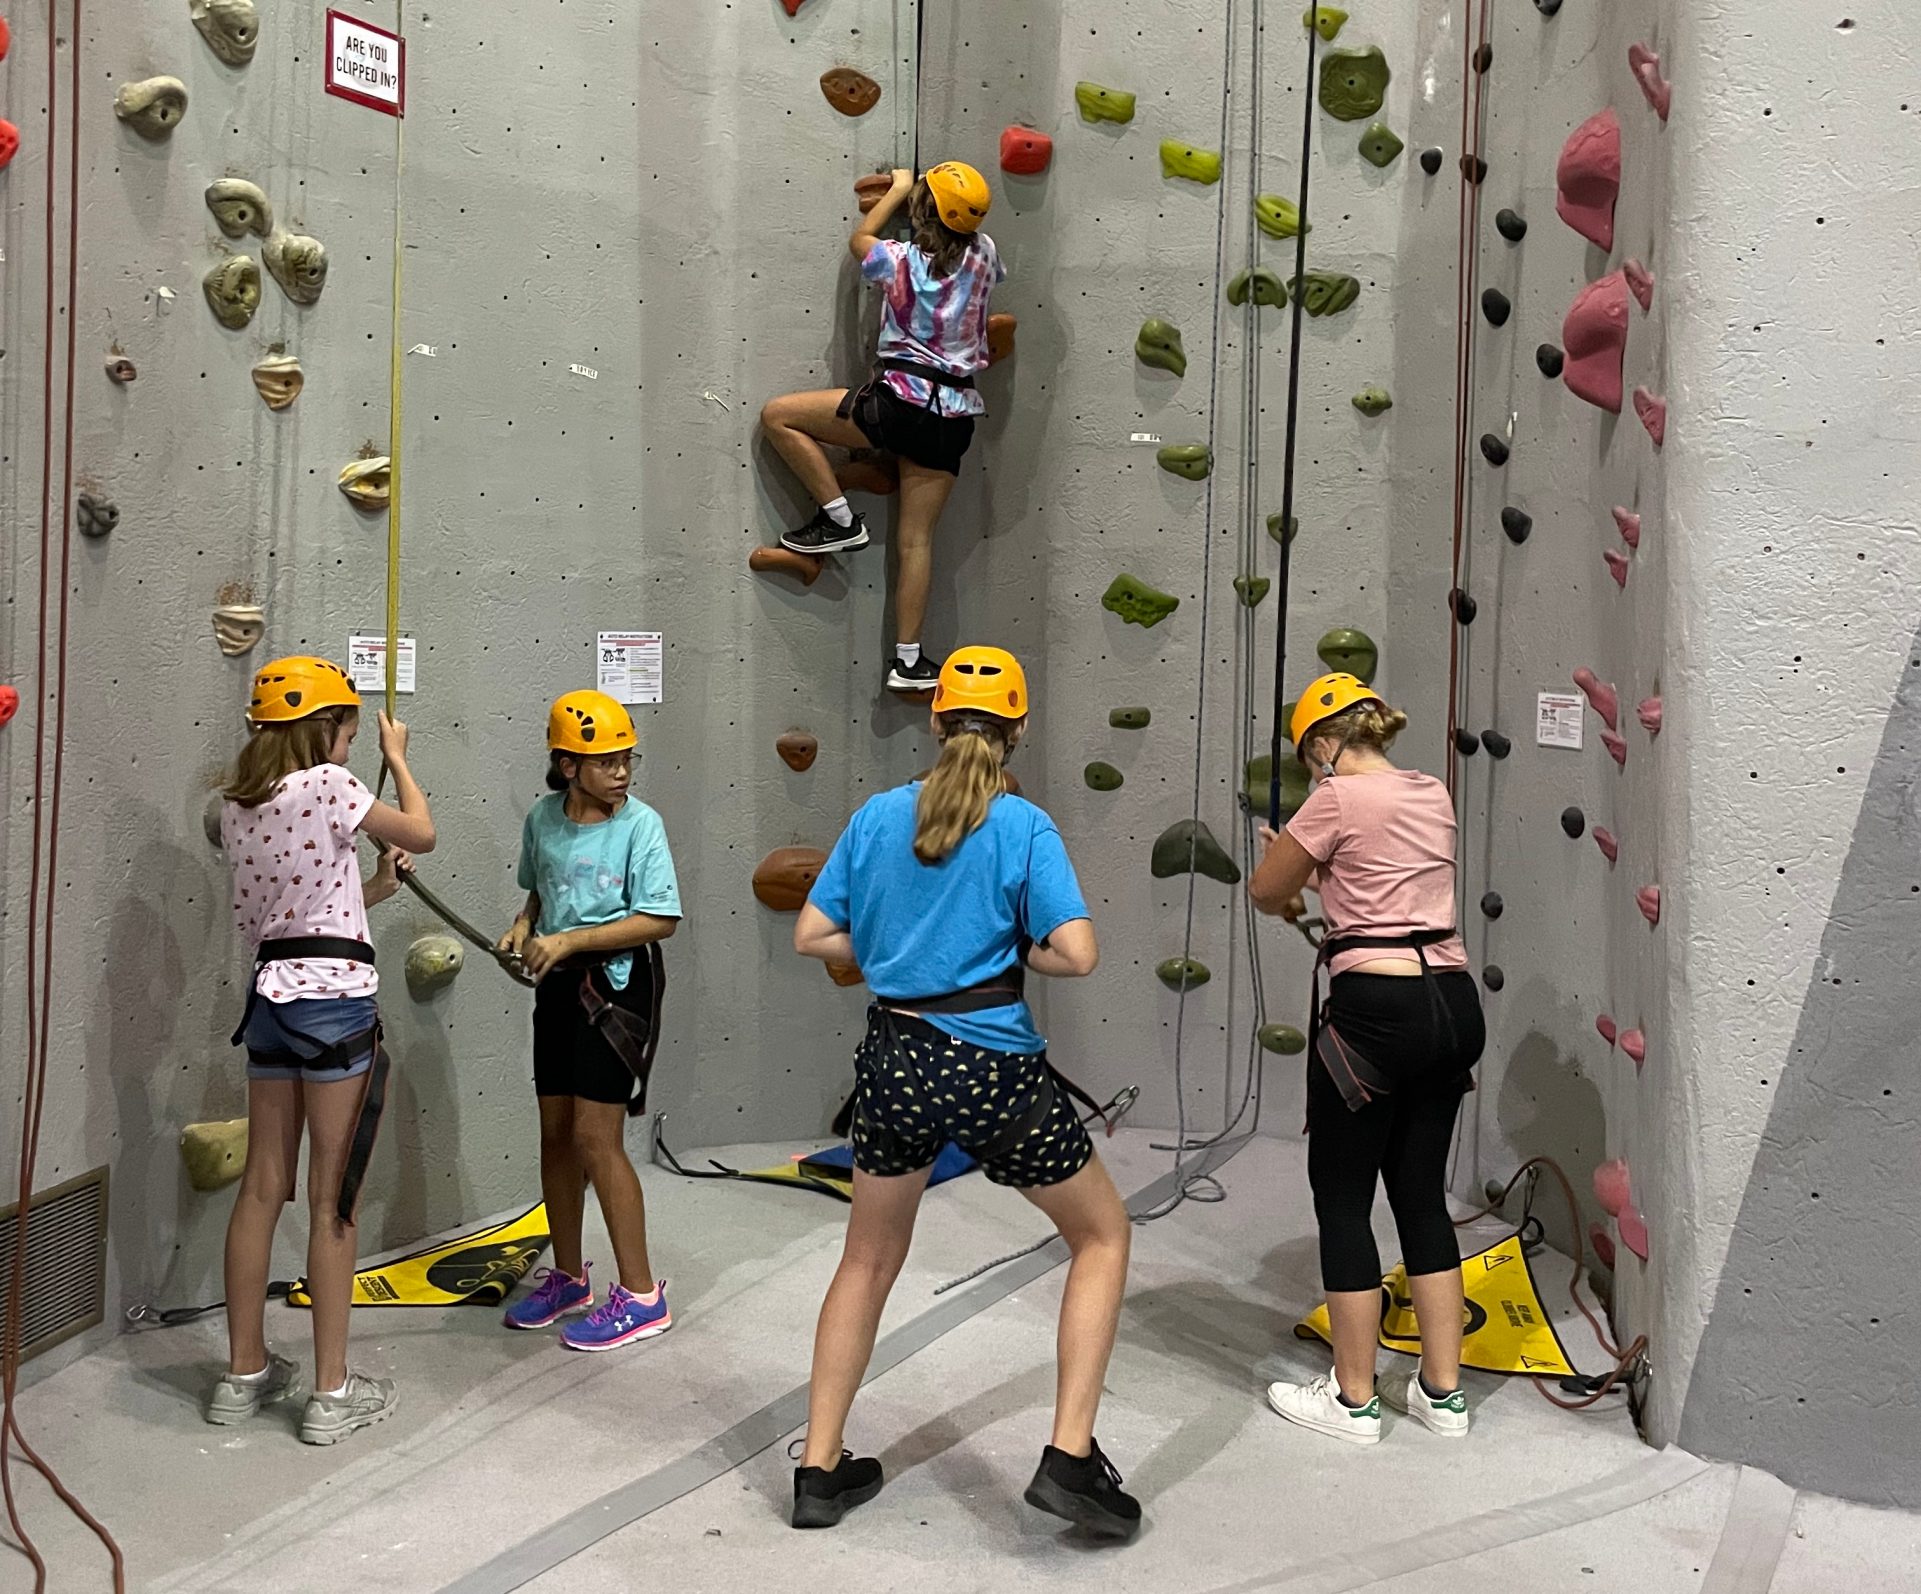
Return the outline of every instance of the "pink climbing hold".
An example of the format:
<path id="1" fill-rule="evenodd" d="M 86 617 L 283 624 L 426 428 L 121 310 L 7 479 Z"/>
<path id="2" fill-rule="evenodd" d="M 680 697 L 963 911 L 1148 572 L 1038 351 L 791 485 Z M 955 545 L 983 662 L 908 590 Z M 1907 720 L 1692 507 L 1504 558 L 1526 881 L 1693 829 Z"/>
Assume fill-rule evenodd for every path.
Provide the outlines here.
<path id="1" fill-rule="evenodd" d="M 1629 562 L 1626 554 L 1616 549 L 1606 549 L 1603 554 L 1604 561 L 1618 587 L 1624 589 L 1627 582 Z"/>
<path id="2" fill-rule="evenodd" d="M 1637 42 L 1629 47 L 1628 59 L 1631 70 L 1649 103 L 1664 124 L 1668 121 L 1671 107 L 1671 83 L 1663 74 L 1660 55 L 1644 44 Z"/>
<path id="3" fill-rule="evenodd" d="M 1598 1165 L 1594 1170 L 1592 1178 L 1593 1191 L 1598 1205 L 1611 1216 L 1617 1216 L 1631 1205 L 1630 1170 L 1625 1159 L 1615 1158 Z"/>
<path id="4" fill-rule="evenodd" d="M 1644 312 L 1650 312 L 1655 288 L 1655 279 L 1651 271 L 1639 260 L 1631 258 L 1624 262 L 1622 271 L 1628 287 Z"/>
<path id="5" fill-rule="evenodd" d="M 1658 735 L 1662 728 L 1664 712 L 1663 699 L 1658 694 L 1645 699 L 1637 706 L 1637 717 L 1650 736 Z"/>
<path id="6" fill-rule="evenodd" d="M 1604 729 L 1600 734 L 1600 738 L 1608 754 L 1619 767 L 1626 767 L 1627 749 L 1624 738 L 1612 731 Z"/>
<path id="7" fill-rule="evenodd" d="M 1575 669 L 1572 679 L 1585 695 L 1590 705 L 1611 731 L 1618 728 L 1619 694 L 1612 685 L 1599 681 L 1591 670 L 1583 667 Z"/>
<path id="8" fill-rule="evenodd" d="M 1667 416 L 1667 400 L 1652 393 L 1647 387 L 1637 387 L 1634 392 L 1633 401 L 1635 410 L 1656 447 L 1660 448 L 1664 445 Z"/>
<path id="9" fill-rule="evenodd" d="M 0 727 L 3 727 L 12 720 L 18 709 L 20 700 L 17 690 L 9 685 L 0 685 Z"/>
<path id="10" fill-rule="evenodd" d="M 1616 1042 L 1618 1035 L 1618 1027 L 1614 1019 L 1609 1015 L 1604 1013 L 1597 1016 L 1595 1024 L 1597 1031 L 1608 1043 L 1612 1047 Z"/>
<path id="11" fill-rule="evenodd" d="M 1607 108 L 1580 125 L 1565 142 L 1557 167 L 1557 213 L 1573 230 L 1605 250 L 1613 248 L 1615 211 L 1622 171 L 1620 122 L 1612 108 Z"/>
<path id="12" fill-rule="evenodd" d="M 1658 926 L 1661 917 L 1662 899 L 1661 888 L 1657 885 L 1649 885 L 1639 889 L 1636 894 L 1636 903 L 1639 910 L 1652 926 Z"/>
<path id="13" fill-rule="evenodd" d="M 1596 826 L 1592 833 L 1597 846 L 1603 853 L 1611 865 L 1618 861 L 1619 851 L 1619 841 L 1607 828 Z"/>
<path id="14" fill-rule="evenodd" d="M 1614 1268 L 1616 1255 L 1613 1239 L 1599 1222 L 1589 1224 L 1588 1241 L 1597 1258 L 1603 1266 L 1611 1270 Z"/>
<path id="15" fill-rule="evenodd" d="M 1635 1063 L 1638 1071 L 1645 1060 L 1647 1051 L 1646 1040 L 1642 1031 L 1638 1029 L 1631 1029 L 1620 1033 L 1619 1040 L 1620 1049 Z"/>
<path id="16" fill-rule="evenodd" d="M 1638 513 L 1617 505 L 1612 511 L 1613 518 L 1621 536 L 1630 548 L 1638 550 L 1641 538 L 1642 516 Z"/>
<path id="17" fill-rule="evenodd" d="M 1019 175 L 1035 175 L 1046 171 L 1051 162 L 1053 142 L 1050 136 L 1035 129 L 1019 125 L 1011 125 L 1004 130 L 1000 140 L 999 160 L 1002 171 Z"/>
<path id="18" fill-rule="evenodd" d="M 1630 1204 L 1615 1216 L 1622 1244 L 1638 1258 L 1644 1261 L 1648 1258 L 1649 1238 L 1644 1216 Z"/>
<path id="19" fill-rule="evenodd" d="M 1620 413 L 1623 396 L 1623 362 L 1628 332 L 1628 281 L 1619 270 L 1587 285 L 1576 295 L 1564 317 L 1562 340 L 1565 358 L 1562 375 L 1565 385 L 1576 397 L 1612 413 Z"/>

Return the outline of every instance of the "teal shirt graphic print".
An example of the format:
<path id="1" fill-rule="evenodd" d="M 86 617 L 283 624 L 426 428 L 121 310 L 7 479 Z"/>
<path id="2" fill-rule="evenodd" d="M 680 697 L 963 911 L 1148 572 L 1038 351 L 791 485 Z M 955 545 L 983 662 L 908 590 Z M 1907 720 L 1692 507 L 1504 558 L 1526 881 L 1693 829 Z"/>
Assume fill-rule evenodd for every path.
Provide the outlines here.
<path id="1" fill-rule="evenodd" d="M 610 820 L 585 826 L 567 817 L 564 793 L 550 793 L 538 800 L 525 818 L 517 880 L 522 888 L 538 892 L 541 907 L 535 933 L 543 936 L 606 924 L 640 913 L 675 919 L 682 917 L 677 879 L 663 822 L 654 810 L 630 794 Z M 632 967 L 632 952 L 623 952 L 608 961 L 605 972 L 614 989 L 625 989 Z"/>

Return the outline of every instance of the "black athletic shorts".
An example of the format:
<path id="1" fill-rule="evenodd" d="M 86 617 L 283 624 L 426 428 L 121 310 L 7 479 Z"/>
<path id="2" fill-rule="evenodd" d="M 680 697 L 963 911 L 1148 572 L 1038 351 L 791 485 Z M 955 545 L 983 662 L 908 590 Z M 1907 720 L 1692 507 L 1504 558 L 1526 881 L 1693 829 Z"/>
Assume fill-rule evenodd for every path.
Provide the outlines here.
<path id="1" fill-rule="evenodd" d="M 538 1096 L 573 1096 L 590 1101 L 625 1106 L 633 1095 L 636 1083 L 633 1073 L 589 1020 L 581 1001 L 582 978 L 592 979 L 599 994 L 614 1005 L 652 1020 L 651 997 L 643 950 L 635 959 L 625 990 L 612 989 L 604 966 L 586 970 L 562 967 L 550 972 L 535 988 L 533 1023 L 534 1083 Z"/>
<path id="2" fill-rule="evenodd" d="M 878 377 L 861 387 L 848 390 L 839 407 L 840 417 L 853 420 L 874 446 L 928 469 L 955 475 L 971 444 L 975 423 L 973 416 L 943 416 L 903 399 Z"/>
<path id="3" fill-rule="evenodd" d="M 951 1037 L 923 1019 L 890 1013 L 876 1005 L 870 1008 L 868 1030 L 856 1054 L 856 1085 L 851 1138 L 856 1168 L 873 1176 L 899 1176 L 928 1168 L 949 1140 L 980 1161 L 989 1181 L 1021 1189 L 1046 1187 L 1073 1177 L 1091 1159 L 1094 1147 L 1067 1094 L 1055 1085 L 1045 1054 L 1021 1055 L 980 1048 Z M 1028 1132 L 1006 1145 L 1010 1129 L 1033 1113 L 1036 1118 Z"/>

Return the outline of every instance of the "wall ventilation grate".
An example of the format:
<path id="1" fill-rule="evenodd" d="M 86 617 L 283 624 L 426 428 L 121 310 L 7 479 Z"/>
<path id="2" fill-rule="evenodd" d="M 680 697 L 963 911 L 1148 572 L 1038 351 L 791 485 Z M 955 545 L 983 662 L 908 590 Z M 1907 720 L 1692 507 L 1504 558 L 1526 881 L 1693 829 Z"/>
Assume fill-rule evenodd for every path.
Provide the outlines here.
<path id="1" fill-rule="evenodd" d="M 34 1196 L 26 1229 L 25 1309 L 20 1327 L 22 1360 L 26 1360 L 103 1321 L 108 1199 L 108 1170 L 104 1166 Z M 18 1203 L 0 1209 L 0 1344 L 10 1338 L 6 1298 L 20 1236 Z"/>

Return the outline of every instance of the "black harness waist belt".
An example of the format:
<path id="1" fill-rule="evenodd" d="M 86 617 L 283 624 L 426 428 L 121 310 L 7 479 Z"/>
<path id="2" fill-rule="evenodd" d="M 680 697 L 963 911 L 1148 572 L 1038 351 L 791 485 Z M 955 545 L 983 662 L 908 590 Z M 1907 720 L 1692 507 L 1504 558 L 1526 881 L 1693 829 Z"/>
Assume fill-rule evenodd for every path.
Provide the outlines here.
<path id="1" fill-rule="evenodd" d="M 1005 971 L 964 989 L 937 995 L 895 998 L 877 996 L 877 1001 L 885 1008 L 904 1012 L 959 1014 L 986 1010 L 1024 1001 L 1026 968 L 1018 962 Z"/>
<path id="2" fill-rule="evenodd" d="M 942 386 L 960 390 L 972 390 L 976 386 L 973 375 L 958 375 L 938 367 L 910 360 L 886 356 L 878 361 L 879 370 L 909 375 Z"/>
<path id="3" fill-rule="evenodd" d="M 1349 951 L 1377 949 L 1412 949 L 1420 966 L 1438 1033 L 1445 1035 L 1450 1045 L 1457 1045 L 1457 1031 L 1441 995 L 1432 969 L 1422 950 L 1455 939 L 1458 933 L 1454 927 L 1379 935 L 1328 936 L 1320 945 L 1312 974 L 1313 994 L 1310 1011 L 1309 1066 L 1318 1061 L 1338 1089 L 1348 1110 L 1357 1111 L 1392 1091 L 1392 1080 L 1336 1030 L 1330 1015 L 1331 995 L 1325 1000 L 1320 996 L 1320 974 L 1333 958 Z"/>

